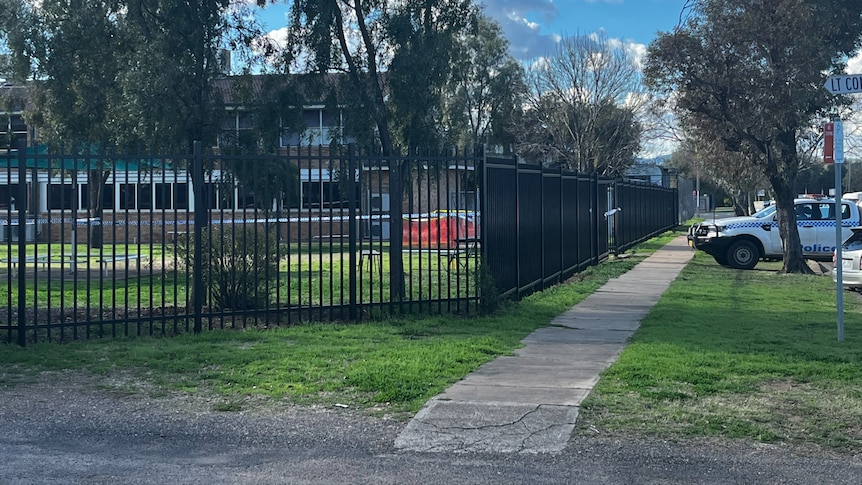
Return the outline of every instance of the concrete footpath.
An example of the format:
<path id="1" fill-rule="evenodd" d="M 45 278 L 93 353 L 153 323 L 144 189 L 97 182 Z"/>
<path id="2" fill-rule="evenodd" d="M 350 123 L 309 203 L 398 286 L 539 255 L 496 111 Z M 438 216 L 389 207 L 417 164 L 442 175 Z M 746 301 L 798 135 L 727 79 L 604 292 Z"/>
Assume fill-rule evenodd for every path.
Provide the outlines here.
<path id="1" fill-rule="evenodd" d="M 687 245 L 685 235 L 675 239 L 620 277 L 610 281 L 584 300 L 553 320 L 549 326 L 537 330 L 525 338 L 514 356 L 503 356 L 485 364 L 445 391 L 427 402 L 396 439 L 395 447 L 406 450 L 430 452 L 514 452 L 538 453 L 563 451 L 570 437 L 578 415 L 579 406 L 599 379 L 599 374 L 616 360 L 640 322 L 695 253 Z"/>

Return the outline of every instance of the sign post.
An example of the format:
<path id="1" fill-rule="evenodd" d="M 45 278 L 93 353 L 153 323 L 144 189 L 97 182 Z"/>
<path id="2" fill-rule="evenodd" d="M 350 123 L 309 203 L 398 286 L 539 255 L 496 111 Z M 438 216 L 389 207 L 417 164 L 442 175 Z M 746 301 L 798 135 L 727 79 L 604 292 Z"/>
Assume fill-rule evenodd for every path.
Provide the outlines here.
<path id="1" fill-rule="evenodd" d="M 844 159 L 844 135 L 843 124 L 840 118 L 836 116 L 831 124 L 827 123 L 824 132 L 825 141 L 824 152 L 824 162 L 829 163 L 827 149 L 833 150 L 832 158 L 834 162 L 835 178 L 835 210 L 836 232 L 835 267 L 837 289 L 836 294 L 838 336 L 837 340 L 841 343 L 844 339 L 843 283 L 842 234 L 842 213 L 841 206 L 842 196 L 841 175 Z M 862 74 L 841 74 L 839 75 L 832 75 L 827 78 L 824 88 L 835 95 L 862 93 Z M 832 130 L 828 130 L 830 124 L 832 125 Z M 831 139 L 825 138 L 831 134 Z"/>
<path id="2" fill-rule="evenodd" d="M 841 343 L 844 339 L 843 281 L 843 271 L 842 248 L 843 244 L 842 231 L 842 184 L 841 177 L 844 158 L 844 139 L 843 124 L 840 118 L 836 117 L 833 121 L 832 148 L 834 152 L 835 192 L 835 214 L 836 236 L 835 261 L 837 292 L 836 302 L 837 310 L 837 340 Z M 826 155 L 824 150 L 824 160 Z"/>

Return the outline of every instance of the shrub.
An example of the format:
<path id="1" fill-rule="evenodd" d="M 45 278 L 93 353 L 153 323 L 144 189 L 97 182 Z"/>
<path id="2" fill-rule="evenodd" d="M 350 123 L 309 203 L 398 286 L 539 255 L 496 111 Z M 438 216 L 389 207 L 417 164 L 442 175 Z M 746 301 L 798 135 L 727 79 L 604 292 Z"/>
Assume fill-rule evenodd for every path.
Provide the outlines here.
<path id="1" fill-rule="evenodd" d="M 499 307 L 501 302 L 501 298 L 495 281 L 487 264 L 482 260 L 475 271 L 475 276 L 474 280 L 479 298 L 479 311 L 480 315 L 489 315 L 495 313 Z"/>
<path id="2" fill-rule="evenodd" d="M 219 310 L 245 310 L 265 308 L 270 302 L 275 289 L 279 267 L 279 247 L 276 235 L 267 231 L 265 227 L 255 226 L 246 227 L 227 226 L 205 228 L 202 232 L 202 255 L 201 266 L 205 286 L 208 293 L 208 301 L 211 308 Z M 177 245 L 177 260 L 190 271 L 194 271 L 194 236 Z"/>

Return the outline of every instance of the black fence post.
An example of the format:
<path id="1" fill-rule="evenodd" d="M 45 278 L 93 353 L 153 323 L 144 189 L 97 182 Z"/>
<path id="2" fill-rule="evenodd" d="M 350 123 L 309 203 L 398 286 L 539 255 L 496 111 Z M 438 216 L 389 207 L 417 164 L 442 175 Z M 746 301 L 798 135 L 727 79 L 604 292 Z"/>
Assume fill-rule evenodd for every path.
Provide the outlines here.
<path id="1" fill-rule="evenodd" d="M 520 212 L 520 207 L 522 194 L 521 189 L 521 168 L 520 163 L 515 162 L 515 194 L 516 204 L 515 217 L 516 235 L 515 239 L 516 263 L 516 279 L 515 294 L 518 299 L 521 299 L 522 277 L 522 267 L 521 248 L 523 241 L 521 224 L 522 220 Z"/>
<path id="2" fill-rule="evenodd" d="M 358 320 L 357 294 L 357 242 L 359 226 L 356 216 L 357 212 L 357 201 L 354 195 L 356 192 L 357 175 L 356 171 L 355 144 L 348 144 L 348 194 L 350 194 L 348 201 L 348 240 L 349 282 L 349 293 L 348 314 L 350 322 Z"/>
<path id="3" fill-rule="evenodd" d="M 590 243 L 590 265 L 596 265 L 598 262 L 599 247 L 598 246 L 599 235 L 598 220 L 598 185 L 597 174 L 591 172 L 589 175 L 589 196 L 588 201 L 589 205 Z"/>
<path id="4" fill-rule="evenodd" d="M 18 345 L 23 347 L 26 343 L 26 324 L 27 320 L 26 291 L 26 207 L 27 195 L 26 172 L 26 146 L 24 140 L 19 140 L 18 145 L 18 187 L 16 199 L 18 203 L 16 209 L 18 213 L 18 252 L 17 256 L 18 280 Z"/>
<path id="5" fill-rule="evenodd" d="M 192 179 L 195 200 L 194 229 L 193 298 L 194 333 L 200 333 L 202 329 L 202 313 L 205 288 L 203 274 L 203 230 L 207 223 L 207 202 L 204 192 L 204 174 L 200 141 L 194 141 L 193 146 Z"/>

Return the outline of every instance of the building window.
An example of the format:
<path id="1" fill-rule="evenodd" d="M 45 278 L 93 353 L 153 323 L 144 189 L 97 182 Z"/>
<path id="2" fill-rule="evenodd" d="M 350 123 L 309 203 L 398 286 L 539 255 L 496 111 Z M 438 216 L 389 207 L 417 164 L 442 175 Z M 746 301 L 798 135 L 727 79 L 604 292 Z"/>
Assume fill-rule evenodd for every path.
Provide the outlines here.
<path id="1" fill-rule="evenodd" d="M 347 207 L 349 203 L 349 199 L 348 194 L 343 194 L 339 182 L 335 181 L 303 181 L 301 184 L 302 204 L 302 208 L 306 209 L 315 208 L 340 208 Z M 358 203 L 359 197 L 359 187 L 356 183 L 356 192 L 353 199 Z"/>
<path id="2" fill-rule="evenodd" d="M 163 210 L 172 209 L 172 191 L 171 184 L 167 183 L 154 183 L 155 205 L 156 210 Z"/>
<path id="3" fill-rule="evenodd" d="M 0 149 L 16 149 L 20 140 L 27 141 L 27 127 L 23 119 L 23 115 L 19 114 L 0 114 Z"/>
<path id="4" fill-rule="evenodd" d="M 20 204 L 18 200 L 18 184 L 11 184 L 7 185 L 0 185 L 0 209 L 9 210 L 26 210 L 27 200 L 25 200 Z M 28 188 L 29 190 L 29 183 Z"/>
<path id="5" fill-rule="evenodd" d="M 135 184 L 120 184 L 119 189 L 119 198 L 120 204 L 119 208 L 122 210 L 135 210 L 136 193 L 137 193 Z"/>
<path id="6" fill-rule="evenodd" d="M 209 201 L 209 208 L 213 209 L 224 210 L 233 209 L 234 205 L 234 188 L 232 185 L 225 183 L 207 183 L 205 189 L 207 197 Z"/>
<path id="7" fill-rule="evenodd" d="M 114 184 L 105 184 L 103 188 L 102 197 L 102 209 L 115 209 L 115 199 Z M 87 209 L 89 208 L 89 189 L 88 184 L 81 184 L 79 187 L 79 194 L 81 202 L 80 208 Z"/>
<path id="8" fill-rule="evenodd" d="M 137 189 L 138 194 L 137 201 L 138 202 L 137 209 L 140 210 L 152 210 L 152 188 L 153 188 L 151 184 L 138 184 Z"/>
<path id="9" fill-rule="evenodd" d="M 174 186 L 174 208 L 181 210 L 187 210 L 189 207 L 189 191 L 187 183 L 175 183 Z"/>
<path id="10" fill-rule="evenodd" d="M 120 209 L 125 210 L 151 210 L 153 207 L 153 186 L 149 184 L 120 184 Z"/>
<path id="11" fill-rule="evenodd" d="M 48 195 L 48 208 L 51 210 L 77 210 L 79 207 L 71 184 L 50 184 Z"/>

